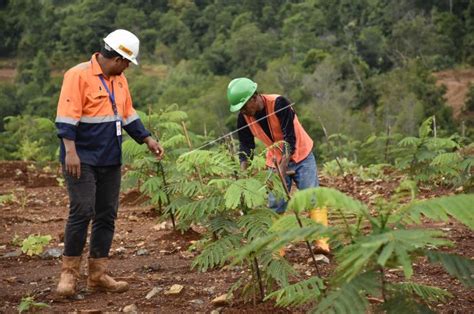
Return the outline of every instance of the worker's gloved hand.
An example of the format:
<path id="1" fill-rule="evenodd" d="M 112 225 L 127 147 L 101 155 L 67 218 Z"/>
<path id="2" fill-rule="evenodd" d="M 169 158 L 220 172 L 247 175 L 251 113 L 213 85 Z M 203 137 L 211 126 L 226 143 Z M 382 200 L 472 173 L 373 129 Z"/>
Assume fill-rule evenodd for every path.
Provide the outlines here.
<path id="1" fill-rule="evenodd" d="M 147 145 L 149 150 L 156 156 L 158 160 L 161 160 L 163 158 L 164 154 L 164 149 L 161 145 L 160 143 L 155 140 L 150 136 L 146 138 L 144 139 L 144 143 L 148 144 Z"/>

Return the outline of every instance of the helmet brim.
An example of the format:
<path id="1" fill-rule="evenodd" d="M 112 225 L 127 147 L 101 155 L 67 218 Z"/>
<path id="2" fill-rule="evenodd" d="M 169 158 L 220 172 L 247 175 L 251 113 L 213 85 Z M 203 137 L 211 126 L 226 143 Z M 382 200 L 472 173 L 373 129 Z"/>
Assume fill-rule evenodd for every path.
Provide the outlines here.
<path id="1" fill-rule="evenodd" d="M 230 112 L 236 112 L 238 111 L 245 106 L 246 103 L 250 97 L 246 99 L 246 100 L 234 105 L 231 105 L 230 108 Z"/>

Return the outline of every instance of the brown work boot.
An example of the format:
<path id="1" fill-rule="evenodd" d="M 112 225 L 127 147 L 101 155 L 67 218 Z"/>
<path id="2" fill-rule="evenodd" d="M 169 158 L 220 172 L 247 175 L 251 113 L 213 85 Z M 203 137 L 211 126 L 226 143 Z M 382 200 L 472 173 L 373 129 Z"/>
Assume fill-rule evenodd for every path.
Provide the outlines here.
<path id="1" fill-rule="evenodd" d="M 59 295 L 64 296 L 71 296 L 75 294 L 76 290 L 76 284 L 79 277 L 79 273 L 81 260 L 81 256 L 62 256 L 62 265 L 60 279 L 56 290 Z"/>
<path id="2" fill-rule="evenodd" d="M 124 292 L 128 290 L 129 286 L 127 282 L 121 281 L 116 281 L 106 273 L 108 264 L 108 258 L 99 258 L 95 259 L 93 258 L 89 258 L 89 274 L 87 282 L 87 289 L 90 291 L 94 291 L 119 292 Z"/>

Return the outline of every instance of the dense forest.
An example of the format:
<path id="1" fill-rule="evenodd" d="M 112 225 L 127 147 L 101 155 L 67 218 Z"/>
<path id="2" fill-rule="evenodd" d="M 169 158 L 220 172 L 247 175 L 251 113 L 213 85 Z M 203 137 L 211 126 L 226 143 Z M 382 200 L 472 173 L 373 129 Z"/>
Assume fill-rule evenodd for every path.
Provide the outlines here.
<path id="1" fill-rule="evenodd" d="M 131 67 L 127 72 L 136 108 L 144 112 L 157 112 L 174 104 L 190 115 L 190 130 L 217 136 L 235 128 L 235 116 L 228 112 L 225 90 L 230 79 L 240 76 L 248 76 L 258 82 L 260 91 L 285 95 L 292 101 L 304 125 L 318 142 L 323 142 L 322 121 L 330 134 L 349 134 L 352 140 L 359 141 L 375 134 L 416 134 L 422 120 L 434 115 L 439 129 L 450 133 L 461 132 L 460 121 L 453 121 L 451 111 L 443 98 L 444 88 L 435 86 L 434 71 L 455 67 L 474 65 L 474 2 L 467 0 L 399 1 L 383 0 L 291 1 L 275 0 L 213 1 L 169 0 L 75 1 L 53 0 L 13 0 L 0 2 L 0 68 L 16 68 L 14 79 L 0 81 L 1 142 L 0 158 L 55 159 L 57 140 L 47 134 L 54 133 L 54 118 L 63 72 L 78 63 L 89 59 L 92 53 L 99 50 L 104 36 L 115 28 L 124 28 L 136 33 L 141 40 L 140 67 Z M 473 110 L 474 93 L 471 89 L 464 111 Z M 472 136 L 472 123 L 468 119 L 463 135 Z M 32 123 L 36 124 L 36 132 L 30 132 Z"/>

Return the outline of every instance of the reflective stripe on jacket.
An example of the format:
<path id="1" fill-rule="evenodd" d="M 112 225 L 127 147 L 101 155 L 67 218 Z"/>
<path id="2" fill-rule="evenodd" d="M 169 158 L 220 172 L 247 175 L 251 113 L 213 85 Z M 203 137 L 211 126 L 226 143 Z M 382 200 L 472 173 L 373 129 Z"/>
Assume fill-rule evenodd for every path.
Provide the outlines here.
<path id="1" fill-rule="evenodd" d="M 65 73 L 57 110 L 56 123 L 58 137 L 75 141 L 77 152 L 82 163 L 97 166 L 121 165 L 121 146 L 122 136 L 116 136 L 116 120 L 120 120 L 123 127 L 134 140 L 140 143 L 151 134 L 144 127 L 132 105 L 132 101 L 129 90 L 128 83 L 123 73 L 117 76 L 104 77 L 109 91 L 114 93 L 118 116 L 115 117 L 111 101 L 108 93 L 100 79 L 103 72 L 97 60 L 98 53 L 94 53 L 90 61 L 79 64 L 69 70 Z M 65 155 L 64 145 L 61 139 L 61 150 L 60 159 L 63 164 Z"/>
<path id="2" fill-rule="evenodd" d="M 281 95 L 267 95 L 259 94 L 262 98 L 267 117 L 268 124 L 273 138 L 268 137 L 262 128 L 259 123 L 255 123 L 256 118 L 243 115 L 253 135 L 265 144 L 266 147 L 268 148 L 276 143 L 285 140 L 281 129 L 280 122 L 275 112 L 275 99 Z M 295 150 L 291 158 L 295 162 L 297 163 L 305 159 L 311 151 L 313 146 L 313 141 L 306 132 L 299 121 L 296 114 L 293 121 L 296 140 Z M 282 156 L 283 145 L 278 145 L 278 147 L 268 149 L 266 155 L 266 165 L 269 167 L 274 167 L 274 156 L 279 164 L 281 160 Z"/>

